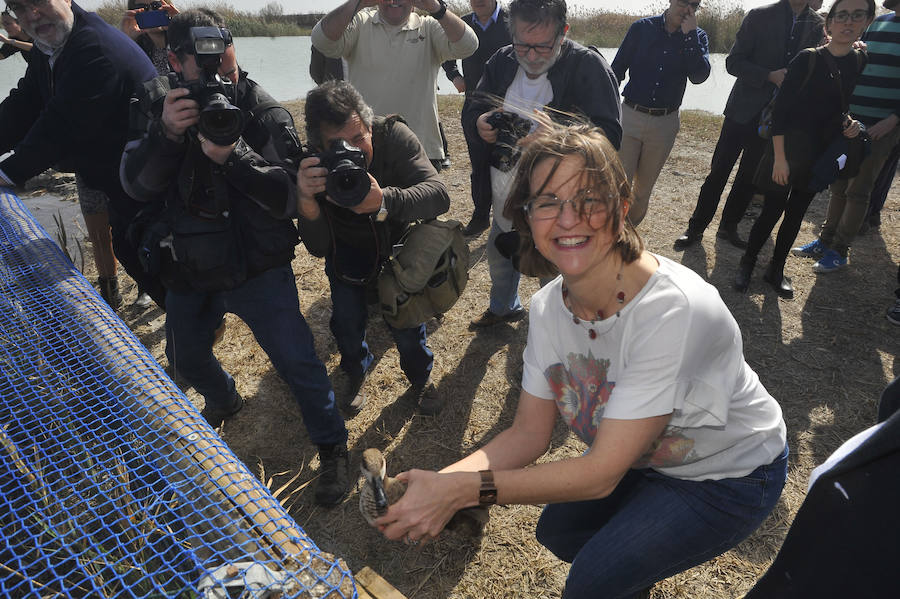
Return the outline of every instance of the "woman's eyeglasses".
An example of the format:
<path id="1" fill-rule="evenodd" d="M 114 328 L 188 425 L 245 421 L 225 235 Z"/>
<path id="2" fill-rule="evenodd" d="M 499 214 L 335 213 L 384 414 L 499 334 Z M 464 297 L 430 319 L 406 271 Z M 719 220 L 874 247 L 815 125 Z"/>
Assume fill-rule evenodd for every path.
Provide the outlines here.
<path id="1" fill-rule="evenodd" d="M 572 209 L 581 217 L 590 219 L 595 216 L 606 213 L 608 209 L 606 200 L 591 196 L 592 191 L 588 190 L 579 194 L 576 198 L 563 200 L 559 198 L 554 194 L 544 194 L 533 197 L 526 202 L 523 208 L 528 216 L 534 220 L 549 220 L 558 218 L 562 213 L 565 204 L 571 204 Z"/>

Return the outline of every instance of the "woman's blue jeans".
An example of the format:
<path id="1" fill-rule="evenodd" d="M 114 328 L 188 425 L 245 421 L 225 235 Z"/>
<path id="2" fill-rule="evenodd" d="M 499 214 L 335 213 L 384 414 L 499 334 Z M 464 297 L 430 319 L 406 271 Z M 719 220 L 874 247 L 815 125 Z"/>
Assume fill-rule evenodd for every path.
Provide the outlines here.
<path id="1" fill-rule="evenodd" d="M 759 467 L 745 477 L 719 480 L 689 481 L 673 478 L 648 469 L 629 471 L 610 496 L 605 499 L 546 505 L 537 525 L 537 540 L 560 558 L 572 564 L 563 595 L 564 599 L 612 599 L 632 597 L 656 582 L 704 562 L 732 548 L 755 531 L 776 505 L 786 480 L 788 451 L 786 446 L 781 456 L 768 465 Z"/>

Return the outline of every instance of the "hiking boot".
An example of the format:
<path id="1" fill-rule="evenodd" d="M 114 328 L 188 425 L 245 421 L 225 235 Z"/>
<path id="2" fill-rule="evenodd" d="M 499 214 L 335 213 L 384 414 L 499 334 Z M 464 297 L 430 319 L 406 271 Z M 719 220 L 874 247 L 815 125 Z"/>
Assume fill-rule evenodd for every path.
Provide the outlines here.
<path id="1" fill-rule="evenodd" d="M 117 310 L 122 305 L 123 299 L 120 293 L 117 277 L 99 277 L 97 281 L 99 292 L 101 296 L 113 310 Z"/>
<path id="2" fill-rule="evenodd" d="M 319 456 L 320 462 L 318 482 L 315 491 L 315 501 L 318 505 L 327 506 L 334 506 L 340 503 L 348 493 L 350 486 L 349 461 L 349 453 L 345 443 L 337 445 L 319 445 Z"/>
<path id="3" fill-rule="evenodd" d="M 235 392 L 230 404 L 224 407 L 214 406 L 208 402 L 200 413 L 213 428 L 219 427 L 223 421 L 232 417 L 242 410 L 245 403 L 243 399 L 239 393 Z"/>
<path id="4" fill-rule="evenodd" d="M 888 310 L 886 316 L 888 320 L 892 323 L 896 325 L 900 325 L 900 299 L 897 299 L 894 304 L 893 307 Z"/>
<path id="5" fill-rule="evenodd" d="M 502 315 L 498 315 L 487 309 L 479 318 L 472 321 L 469 326 L 469 330 L 473 330 L 490 327 L 497 324 L 514 322 L 522 320 L 526 314 L 525 308 L 521 307 Z"/>
<path id="6" fill-rule="evenodd" d="M 434 384 L 429 383 L 424 385 L 413 385 L 410 389 L 410 394 L 411 398 L 417 404 L 419 413 L 428 416 L 434 416 L 440 413 L 444 406 L 445 401 L 443 396 L 438 394 Z"/>
<path id="7" fill-rule="evenodd" d="M 815 239 L 815 240 L 799 247 L 792 248 L 791 253 L 796 256 L 818 259 L 823 256 L 826 248 L 819 239 Z"/>
<path id="8" fill-rule="evenodd" d="M 813 265 L 813 270 L 818 273 L 829 273 L 840 269 L 847 265 L 848 259 L 840 255 L 837 251 L 830 249 L 826 249 L 823 256 Z"/>

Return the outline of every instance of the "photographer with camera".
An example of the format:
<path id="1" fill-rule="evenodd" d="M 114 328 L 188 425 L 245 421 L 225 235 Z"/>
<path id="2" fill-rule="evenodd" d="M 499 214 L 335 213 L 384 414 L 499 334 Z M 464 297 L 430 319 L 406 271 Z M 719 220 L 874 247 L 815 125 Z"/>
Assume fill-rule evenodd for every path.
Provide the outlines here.
<path id="1" fill-rule="evenodd" d="M 297 179 L 301 218 L 298 222 L 302 239 L 311 254 L 325 258 L 326 273 L 330 282 L 333 308 L 330 326 L 341 353 L 341 366 L 350 379 L 348 395 L 342 403 L 350 410 L 359 410 L 365 402 L 363 387 L 367 370 L 374 359 L 366 343 L 367 291 L 414 220 L 435 218 L 449 209 L 448 192 L 415 135 L 400 117 L 376 117 L 353 85 L 342 81 L 328 81 L 307 94 L 305 106 L 306 133 L 309 145 L 320 154 L 307 157 L 301 161 Z M 421 323 L 414 327 L 399 329 L 388 327 L 397 345 L 401 367 L 411 384 L 409 396 L 417 402 L 421 413 L 436 414 L 443 407 L 429 380 L 434 357 L 427 345 L 425 325 Z"/>
<path id="2" fill-rule="evenodd" d="M 132 121 L 141 136 L 129 142 L 122 158 L 122 182 L 135 198 L 160 206 L 161 217 L 144 237 L 145 264 L 159 267 L 168 291 L 166 299 L 167 357 L 177 370 L 205 399 L 204 417 L 214 426 L 237 413 L 245 405 L 231 376 L 224 371 L 212 352 L 214 333 L 226 311 L 237 315 L 246 323 L 296 398 L 312 442 L 318 446 L 321 466 L 314 500 L 321 505 L 339 504 L 349 488 L 347 431 L 336 405 L 326 369 L 316 355 L 312 334 L 300 311 L 295 280 L 290 265 L 299 236 L 292 220 L 298 208 L 294 173 L 300 147 L 291 115 L 239 69 L 231 35 L 218 13 L 204 9 L 181 12 L 169 24 L 169 59 L 174 73 L 147 83 L 136 103 Z M 147 126 L 136 126 L 143 119 Z"/>
<path id="3" fill-rule="evenodd" d="M 508 10 L 512 44 L 497 51 L 487 63 L 476 91 L 462 111 L 463 128 L 477 129 L 480 143 L 486 146 L 482 154 L 491 156 L 491 180 L 493 204 L 493 220 L 488 239 L 488 261 L 492 285 L 488 309 L 470 324 L 470 329 L 485 328 L 496 324 L 521 320 L 526 315 L 517 293 L 520 276 L 514 261 L 506 256 L 516 253 L 519 238 L 512 230 L 512 222 L 502 215 L 521 147 L 529 142 L 528 134 L 537 128 L 533 111 L 547 109 L 548 117 L 555 120 L 586 119 L 599 128 L 617 149 L 621 140 L 621 112 L 617 80 L 606 60 L 595 48 L 587 48 L 567 38 L 568 25 L 565 0 L 512 0 Z M 503 98 L 501 109 L 497 109 L 497 98 Z"/>

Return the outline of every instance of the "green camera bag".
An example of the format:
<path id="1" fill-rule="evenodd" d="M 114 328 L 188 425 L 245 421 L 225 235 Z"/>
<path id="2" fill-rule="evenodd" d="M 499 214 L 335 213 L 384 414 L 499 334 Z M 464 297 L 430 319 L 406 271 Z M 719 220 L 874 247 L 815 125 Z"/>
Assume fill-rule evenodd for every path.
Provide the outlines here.
<path id="1" fill-rule="evenodd" d="M 405 235 L 401 250 L 385 264 L 378 280 L 378 288 L 381 311 L 386 321 L 397 329 L 417 326 L 432 317 L 444 313 L 454 305 L 465 288 L 468 278 L 469 250 L 462 232 L 462 225 L 456 220 L 443 221 L 435 219 L 414 224 Z"/>

